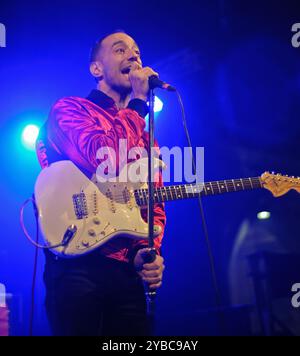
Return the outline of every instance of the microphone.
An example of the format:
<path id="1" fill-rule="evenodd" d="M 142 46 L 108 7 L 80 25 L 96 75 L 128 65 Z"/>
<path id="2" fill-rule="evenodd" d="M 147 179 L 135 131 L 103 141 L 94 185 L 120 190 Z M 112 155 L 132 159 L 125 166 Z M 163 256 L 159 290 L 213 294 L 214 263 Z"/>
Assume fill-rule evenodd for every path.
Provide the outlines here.
<path id="1" fill-rule="evenodd" d="M 161 80 L 156 76 L 153 75 L 149 77 L 148 82 L 149 80 L 149 85 L 150 89 L 152 89 L 159 88 L 164 89 L 168 91 L 172 91 L 172 92 L 176 91 L 176 88 L 167 83 L 166 83 Z"/>

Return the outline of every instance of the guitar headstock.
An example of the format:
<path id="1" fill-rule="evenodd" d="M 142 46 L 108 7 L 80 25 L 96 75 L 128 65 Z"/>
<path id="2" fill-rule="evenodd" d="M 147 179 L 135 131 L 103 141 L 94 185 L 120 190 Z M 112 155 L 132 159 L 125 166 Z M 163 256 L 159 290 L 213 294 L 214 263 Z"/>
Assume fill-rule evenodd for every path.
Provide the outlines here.
<path id="1" fill-rule="evenodd" d="M 261 179 L 264 188 L 268 189 L 272 193 L 274 197 L 278 197 L 283 195 L 290 191 L 292 189 L 296 190 L 299 194 L 300 192 L 300 177 L 294 177 L 284 176 L 280 174 L 277 174 L 266 172 L 262 174 Z"/>

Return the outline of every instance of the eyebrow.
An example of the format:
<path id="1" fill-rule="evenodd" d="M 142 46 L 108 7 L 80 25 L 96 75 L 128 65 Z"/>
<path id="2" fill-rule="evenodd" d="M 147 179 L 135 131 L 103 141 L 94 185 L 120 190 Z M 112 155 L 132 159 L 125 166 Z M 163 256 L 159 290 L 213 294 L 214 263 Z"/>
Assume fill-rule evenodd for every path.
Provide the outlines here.
<path id="1" fill-rule="evenodd" d="M 112 48 L 117 45 L 120 44 L 128 45 L 122 40 L 120 40 L 118 41 L 113 43 L 111 47 Z M 135 41 L 134 43 L 134 47 L 136 47 L 139 51 L 139 48 L 137 44 L 136 43 Z"/>

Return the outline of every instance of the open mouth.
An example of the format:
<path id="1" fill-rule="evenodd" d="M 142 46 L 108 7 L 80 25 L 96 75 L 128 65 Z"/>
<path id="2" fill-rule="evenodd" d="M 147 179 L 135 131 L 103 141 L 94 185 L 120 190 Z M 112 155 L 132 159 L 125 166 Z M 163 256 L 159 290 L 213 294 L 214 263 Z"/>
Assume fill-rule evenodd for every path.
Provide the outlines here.
<path id="1" fill-rule="evenodd" d="M 131 67 L 128 67 L 121 70 L 122 75 L 123 74 L 129 74 L 131 69 Z"/>

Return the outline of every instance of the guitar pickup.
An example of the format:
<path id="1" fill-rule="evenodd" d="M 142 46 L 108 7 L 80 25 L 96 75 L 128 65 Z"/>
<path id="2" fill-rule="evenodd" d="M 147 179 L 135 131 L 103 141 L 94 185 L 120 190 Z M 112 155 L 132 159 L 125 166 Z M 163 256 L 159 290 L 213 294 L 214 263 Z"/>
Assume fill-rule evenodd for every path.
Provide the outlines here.
<path id="1" fill-rule="evenodd" d="M 88 215 L 87 203 L 85 194 L 83 193 L 85 192 L 82 192 L 78 194 L 75 194 L 72 196 L 74 209 L 75 214 L 77 219 L 79 219 L 79 220 L 87 217 Z"/>

